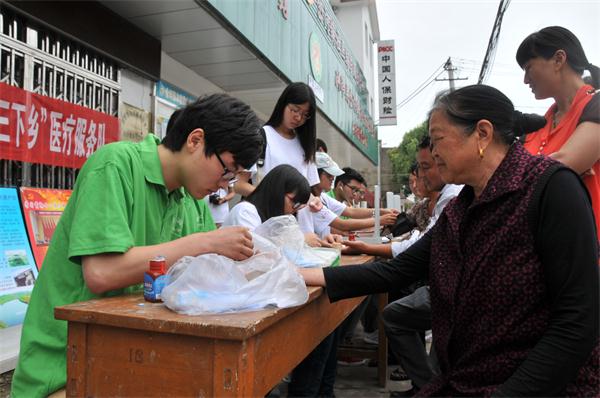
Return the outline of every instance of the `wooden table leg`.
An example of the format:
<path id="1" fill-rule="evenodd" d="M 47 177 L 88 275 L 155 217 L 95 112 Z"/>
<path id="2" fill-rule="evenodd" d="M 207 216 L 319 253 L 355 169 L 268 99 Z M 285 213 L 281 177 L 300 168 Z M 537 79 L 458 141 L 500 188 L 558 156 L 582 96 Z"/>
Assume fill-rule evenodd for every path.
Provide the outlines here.
<path id="1" fill-rule="evenodd" d="M 381 293 L 377 295 L 378 321 L 378 382 L 380 386 L 385 388 L 387 380 L 388 360 L 387 362 L 388 344 L 383 322 L 383 311 L 388 303 L 388 293 Z"/>
<path id="2" fill-rule="evenodd" d="M 66 386 L 66 397 L 78 397 L 85 396 L 87 371 L 86 373 L 87 349 L 86 343 L 87 337 L 87 324 L 74 322 L 70 322 L 68 326 L 68 342 L 66 356 L 67 354 L 67 375 L 69 375 Z"/>

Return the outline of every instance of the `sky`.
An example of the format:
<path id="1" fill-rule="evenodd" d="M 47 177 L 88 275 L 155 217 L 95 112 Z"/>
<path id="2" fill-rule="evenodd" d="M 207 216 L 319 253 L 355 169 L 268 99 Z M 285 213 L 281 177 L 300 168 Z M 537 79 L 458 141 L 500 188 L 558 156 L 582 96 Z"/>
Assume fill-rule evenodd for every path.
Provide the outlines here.
<path id="1" fill-rule="evenodd" d="M 469 78 L 455 82 L 456 88 L 477 82 L 492 30 L 500 0 L 376 0 L 381 40 L 395 40 L 396 85 L 396 103 L 400 103 L 423 84 L 450 56 L 455 67 L 454 78 Z M 600 65 L 600 0 L 511 0 L 503 18 L 495 59 L 485 83 L 497 88 L 506 94 L 520 111 L 543 114 L 552 103 L 552 99 L 536 100 L 527 85 L 523 84 L 523 72 L 515 61 L 515 54 L 518 46 L 526 36 L 547 26 L 558 25 L 568 28 L 579 38 L 589 61 L 595 65 Z M 398 126 L 379 126 L 379 136 L 383 147 L 397 146 L 401 142 L 403 134 L 420 124 L 424 120 L 437 92 L 450 88 L 448 81 L 433 81 L 411 100 L 397 110 Z M 448 78 L 448 74 L 444 71 L 438 78 Z"/>

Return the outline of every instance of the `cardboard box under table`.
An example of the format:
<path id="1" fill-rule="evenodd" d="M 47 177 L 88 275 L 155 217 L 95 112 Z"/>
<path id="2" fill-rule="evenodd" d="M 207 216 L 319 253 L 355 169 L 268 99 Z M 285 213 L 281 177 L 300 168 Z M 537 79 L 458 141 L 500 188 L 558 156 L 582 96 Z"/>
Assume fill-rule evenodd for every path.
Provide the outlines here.
<path id="1" fill-rule="evenodd" d="M 131 295 L 87 301 L 55 308 L 55 318 L 68 321 L 67 372 L 66 396 L 258 396 L 263 396 L 312 351 L 322 339 L 332 332 L 365 297 L 343 300 L 332 304 L 321 288 L 309 287 L 309 300 L 305 305 L 286 309 L 269 309 L 245 313 L 198 316 L 180 315 L 168 309 L 161 303 L 145 302 L 142 295 Z M 369 256 L 342 256 L 342 264 L 365 263 L 373 259 Z"/>

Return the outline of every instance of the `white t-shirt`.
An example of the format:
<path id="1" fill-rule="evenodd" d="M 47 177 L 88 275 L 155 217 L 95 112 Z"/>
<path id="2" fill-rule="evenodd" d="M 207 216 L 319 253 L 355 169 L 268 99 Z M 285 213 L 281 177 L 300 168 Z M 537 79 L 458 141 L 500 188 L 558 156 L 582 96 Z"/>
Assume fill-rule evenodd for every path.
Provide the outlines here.
<path id="1" fill-rule="evenodd" d="M 292 139 L 289 139 L 282 136 L 271 126 L 265 124 L 264 128 L 267 142 L 263 170 L 263 175 L 266 175 L 272 169 L 281 164 L 287 164 L 292 166 L 298 170 L 307 180 L 310 186 L 317 185 L 320 181 L 318 174 L 317 168 L 314 162 L 306 162 L 304 158 L 304 151 L 297 136 Z M 300 228 L 304 233 L 315 232 L 312 213 L 307 207 L 302 209 L 297 213 L 297 217 Z M 256 173 L 256 165 L 250 169 L 252 176 Z"/>
<path id="2" fill-rule="evenodd" d="M 346 205 L 324 193 L 321 193 L 320 198 L 324 205 L 320 212 L 312 213 L 315 231 L 321 238 L 323 238 L 331 233 L 330 225 L 335 219 L 341 215 L 346 208 Z"/>
<path id="3" fill-rule="evenodd" d="M 271 126 L 265 125 L 264 128 L 266 135 L 267 145 L 265 153 L 264 168 L 265 175 L 272 169 L 281 164 L 289 164 L 298 170 L 308 181 L 310 186 L 317 185 L 320 181 L 316 165 L 312 162 L 306 162 L 304 159 L 304 151 L 297 136 L 292 139 L 289 139 L 282 136 Z"/>
<path id="4" fill-rule="evenodd" d="M 249 228 L 250 231 L 252 231 L 257 227 L 262 224 L 262 221 L 255 206 L 248 202 L 242 201 L 233 207 L 223 222 L 222 226 L 243 226 Z"/>
<path id="5" fill-rule="evenodd" d="M 323 238 L 331 233 L 329 224 L 330 225 L 338 216 L 324 205 L 321 210 L 312 214 L 314 225 L 314 232 L 322 238 Z"/>
<path id="6" fill-rule="evenodd" d="M 222 223 L 228 215 L 229 211 L 229 203 L 225 202 L 220 205 L 216 205 L 209 202 L 209 196 L 207 196 L 204 198 L 211 212 L 211 214 L 215 223 Z M 221 198 L 225 197 L 228 193 L 228 191 L 222 188 L 218 188 L 220 189 L 216 192 L 219 196 Z"/>
<path id="7" fill-rule="evenodd" d="M 338 216 L 341 216 L 342 214 L 345 210 L 347 206 L 347 205 L 330 196 L 323 192 L 320 196 L 320 198 L 324 205 L 325 206 L 334 213 Z"/>

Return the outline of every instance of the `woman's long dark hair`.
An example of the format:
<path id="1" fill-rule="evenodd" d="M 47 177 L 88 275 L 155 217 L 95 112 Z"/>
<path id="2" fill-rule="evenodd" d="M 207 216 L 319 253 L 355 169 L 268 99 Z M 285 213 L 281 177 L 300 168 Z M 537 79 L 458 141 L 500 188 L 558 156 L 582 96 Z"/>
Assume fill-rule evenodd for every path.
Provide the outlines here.
<path id="1" fill-rule="evenodd" d="M 516 55 L 516 59 L 521 68 L 531 59 L 537 57 L 541 57 L 547 60 L 553 57 L 557 50 L 563 50 L 567 56 L 567 64 L 576 72 L 581 76 L 584 70 L 588 70 L 591 74 L 592 86 L 596 88 L 600 88 L 600 69 L 589 62 L 581 44 L 577 37 L 570 31 L 564 27 L 556 26 L 550 26 L 531 34 L 523 40 L 518 49 Z"/>
<path id="2" fill-rule="evenodd" d="M 513 105 L 509 98 L 500 91 L 493 87 L 479 84 L 463 87 L 454 91 L 448 91 L 438 94 L 429 115 L 436 110 L 443 110 L 452 123 L 462 127 L 467 135 L 472 134 L 478 122 L 483 119 L 488 120 L 494 127 L 496 136 L 506 145 L 510 145 L 519 137 L 542 128 L 546 122 L 545 118 L 536 114 L 524 114 L 515 110 Z"/>
<path id="3" fill-rule="evenodd" d="M 292 166 L 286 164 L 282 164 L 272 169 L 261 181 L 255 189 L 245 200 L 255 206 L 263 223 L 270 218 L 283 215 L 284 211 L 285 194 L 294 194 L 294 202 L 307 203 L 310 197 L 310 187 L 306 178 L 301 174 Z"/>
<path id="4" fill-rule="evenodd" d="M 285 107 L 289 104 L 300 105 L 305 103 L 309 103 L 309 112 L 310 118 L 301 126 L 296 129 L 297 136 L 304 151 L 304 158 L 306 162 L 310 161 L 314 162 L 315 158 L 316 144 L 316 103 L 314 94 L 312 90 L 307 84 L 300 82 L 296 82 L 288 85 L 281 94 L 269 119 L 265 124 L 277 128 L 282 124 Z"/>

